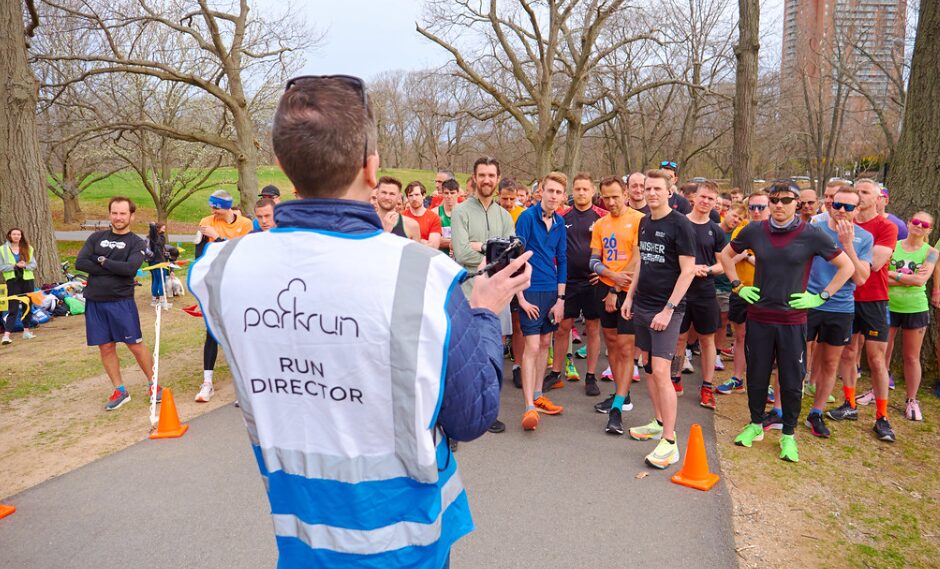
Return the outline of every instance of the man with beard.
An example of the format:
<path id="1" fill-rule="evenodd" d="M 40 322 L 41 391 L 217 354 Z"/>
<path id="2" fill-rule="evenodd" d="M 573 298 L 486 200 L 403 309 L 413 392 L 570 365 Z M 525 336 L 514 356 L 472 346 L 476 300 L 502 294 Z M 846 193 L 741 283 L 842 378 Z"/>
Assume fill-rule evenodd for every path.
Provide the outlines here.
<path id="1" fill-rule="evenodd" d="M 383 225 L 384 231 L 420 242 L 420 227 L 417 221 L 400 214 L 397 209 L 401 204 L 402 199 L 401 182 L 390 176 L 384 176 L 379 179 L 376 189 L 376 211 Z"/>

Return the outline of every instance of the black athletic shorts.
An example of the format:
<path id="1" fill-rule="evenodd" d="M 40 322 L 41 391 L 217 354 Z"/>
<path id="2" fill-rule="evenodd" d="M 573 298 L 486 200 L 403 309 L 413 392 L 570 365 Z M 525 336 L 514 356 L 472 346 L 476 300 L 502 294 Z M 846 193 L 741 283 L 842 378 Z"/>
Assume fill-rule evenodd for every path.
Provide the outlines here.
<path id="1" fill-rule="evenodd" d="M 930 321 L 930 311 L 914 313 L 900 313 L 891 311 L 890 314 L 890 328 L 900 328 L 904 330 L 914 330 L 929 327 Z"/>
<path id="2" fill-rule="evenodd" d="M 851 342 L 854 313 L 830 312 L 812 309 L 807 312 L 807 341 L 814 341 L 833 346 L 846 346 Z"/>
<path id="3" fill-rule="evenodd" d="M 622 317 L 620 310 L 627 294 L 624 290 L 617 294 L 616 308 L 616 312 L 607 312 L 605 308 L 605 304 L 604 300 L 611 288 L 603 283 L 597 284 L 597 304 L 602 328 L 611 329 L 616 328 L 619 334 L 626 334 L 630 335 L 634 334 L 634 327 L 633 320 L 627 320 Z"/>
<path id="4" fill-rule="evenodd" d="M 747 316 L 747 311 L 748 303 L 742 299 L 735 293 L 730 294 L 728 318 L 730 322 L 737 324 L 742 324 L 746 322 Z"/>
<path id="5" fill-rule="evenodd" d="M 600 316 L 599 309 L 603 301 L 602 296 L 599 300 L 600 288 L 601 285 L 592 285 L 589 283 L 569 283 L 566 288 L 565 292 L 564 311 L 564 319 L 571 319 L 576 318 L 582 314 L 586 320 L 597 320 Z"/>
<path id="6" fill-rule="evenodd" d="M 887 301 L 855 302 L 855 315 L 853 325 L 853 334 L 862 334 L 867 341 L 888 342 L 889 323 L 888 318 Z"/>
<path id="7" fill-rule="evenodd" d="M 700 298 L 694 299 L 686 298 L 685 312 L 679 333 L 685 333 L 694 325 L 696 331 L 700 334 L 707 335 L 715 333 L 720 327 L 721 321 L 719 302 L 715 296 L 710 298 Z"/>
<path id="8" fill-rule="evenodd" d="M 632 318 L 635 322 L 636 338 L 636 347 L 654 357 L 662 358 L 670 361 L 674 358 L 677 344 L 680 333 L 680 329 L 684 316 L 684 312 L 674 311 L 669 324 L 664 331 L 653 331 L 650 327 L 652 320 L 661 310 L 652 311 L 642 308 L 635 308 Z"/>

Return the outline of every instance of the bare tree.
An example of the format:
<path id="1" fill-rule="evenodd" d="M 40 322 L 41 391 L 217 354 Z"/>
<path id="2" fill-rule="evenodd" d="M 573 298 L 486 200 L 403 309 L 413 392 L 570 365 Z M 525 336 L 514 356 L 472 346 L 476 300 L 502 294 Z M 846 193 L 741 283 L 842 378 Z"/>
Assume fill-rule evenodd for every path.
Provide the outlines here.
<path id="1" fill-rule="evenodd" d="M 45 172 L 42 164 L 35 118 L 38 96 L 38 83 L 29 66 L 27 56 L 29 42 L 40 23 L 39 15 L 32 0 L 26 0 L 25 4 L 10 0 L 0 3 L 0 26 L 4 31 L 0 36 L 0 102 L 0 170 L 0 228 L 4 231 L 14 226 L 22 227 L 37 252 L 37 282 L 52 282 L 59 275 L 59 260 L 44 177 Z M 24 10 L 29 22 L 24 25 Z"/>
<path id="2" fill-rule="evenodd" d="M 147 130 L 163 136 L 222 149 L 231 155 L 238 172 L 238 189 L 243 203 L 250 203 L 257 193 L 258 144 L 254 114 L 264 107 L 269 108 L 288 73 L 296 67 L 299 50 L 318 41 L 293 14 L 286 13 L 275 21 L 252 15 L 247 0 L 219 3 L 202 0 L 42 0 L 51 17 L 68 20 L 74 32 L 93 39 L 87 43 L 95 48 L 84 53 L 64 55 L 53 53 L 41 53 L 38 58 L 49 63 L 81 62 L 84 70 L 64 83 L 49 86 L 54 89 L 104 74 L 138 74 L 194 87 L 205 94 L 205 103 L 221 107 L 232 127 L 230 132 L 222 133 L 196 128 L 187 128 L 145 119 L 124 127 Z M 141 49 L 138 40 L 143 36 L 156 36 L 165 39 L 162 48 L 154 52 Z M 182 56 L 173 59 L 186 63 L 173 66 L 158 55 L 173 50 Z"/>
<path id="3" fill-rule="evenodd" d="M 732 179 L 733 186 L 749 191 L 753 181 L 752 156 L 752 144 L 757 104 L 757 92 L 759 41 L 759 23 L 760 9 L 759 0 L 738 0 L 739 12 L 739 33 L 738 42 L 734 50 L 737 62 L 735 88 L 735 98 L 733 122 Z"/>

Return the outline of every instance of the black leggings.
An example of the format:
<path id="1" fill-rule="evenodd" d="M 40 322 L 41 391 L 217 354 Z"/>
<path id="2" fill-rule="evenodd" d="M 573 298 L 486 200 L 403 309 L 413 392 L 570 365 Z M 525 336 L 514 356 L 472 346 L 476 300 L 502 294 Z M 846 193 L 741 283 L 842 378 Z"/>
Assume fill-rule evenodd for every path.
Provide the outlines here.
<path id="1" fill-rule="evenodd" d="M 752 423 L 761 424 L 764 415 L 771 372 L 776 361 L 780 386 L 780 393 L 775 394 L 782 406 L 783 418 L 783 434 L 792 435 L 800 415 L 801 403 L 802 382 L 805 372 L 806 326 L 802 324 L 768 324 L 748 319 L 745 340 L 745 350 L 747 369 L 747 388 L 749 409 Z"/>
<path id="2" fill-rule="evenodd" d="M 34 288 L 34 279 L 25 280 L 20 278 L 14 278 L 6 281 L 7 289 L 7 296 L 13 296 L 33 292 Z M 8 332 L 12 331 L 16 321 L 19 310 L 24 303 L 17 300 L 9 300 L 8 311 L 4 324 L 5 330 Z M 24 328 L 31 328 L 33 323 L 32 316 L 27 316 L 23 321 Z M 24 312 L 26 307 L 22 306 Z"/>
<path id="3" fill-rule="evenodd" d="M 207 331 L 204 346 L 204 363 L 203 370 L 214 370 L 215 365 L 218 353 L 218 344 Z"/>

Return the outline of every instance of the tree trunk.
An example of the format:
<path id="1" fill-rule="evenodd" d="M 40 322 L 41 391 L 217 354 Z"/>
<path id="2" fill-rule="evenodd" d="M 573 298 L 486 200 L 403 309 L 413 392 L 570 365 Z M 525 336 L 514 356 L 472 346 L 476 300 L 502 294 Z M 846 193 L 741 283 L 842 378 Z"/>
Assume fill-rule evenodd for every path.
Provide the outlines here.
<path id="1" fill-rule="evenodd" d="M 751 161 L 753 133 L 756 115 L 759 41 L 758 43 L 759 23 L 759 0 L 738 0 L 739 10 L 739 40 L 734 49 L 737 63 L 734 105 L 732 165 L 732 186 L 741 188 L 746 194 L 751 191 L 753 178 Z"/>
<path id="2" fill-rule="evenodd" d="M 83 220 L 83 213 L 81 209 L 79 200 L 77 195 L 70 193 L 67 189 L 62 197 L 64 208 L 64 223 L 77 223 Z"/>
<path id="3" fill-rule="evenodd" d="M 940 179 L 935 174 L 940 171 L 940 137 L 936 136 L 940 128 L 940 73 L 940 35 L 936 34 L 940 26 L 940 2 L 921 2 L 919 19 L 911 63 L 909 85 L 902 129 L 887 176 L 887 185 L 891 193 L 891 211 L 904 220 L 920 209 L 936 214 L 940 209 Z M 937 361 L 932 357 L 937 339 L 937 325 L 933 324 L 922 351 L 924 364 L 924 377 L 934 377 Z"/>
<path id="4" fill-rule="evenodd" d="M 583 113 L 582 109 L 571 110 L 571 115 L 566 119 L 567 127 L 567 132 L 565 144 L 565 156 L 563 170 L 569 181 L 569 189 L 575 176 L 581 168 L 581 153 L 583 142 L 583 130 L 582 117 Z"/>
<path id="5" fill-rule="evenodd" d="M 244 108 L 234 114 L 234 123 L 239 151 L 235 158 L 238 175 L 238 189 L 240 196 L 240 203 L 243 213 L 250 218 L 254 210 L 253 206 L 256 201 L 259 189 L 257 176 L 258 152 L 255 142 L 255 134 L 248 109 Z"/>
<path id="6" fill-rule="evenodd" d="M 8 228 L 15 226 L 22 228 L 35 249 L 38 264 L 36 283 L 51 282 L 57 278 L 59 258 L 56 244 L 37 133 L 35 116 L 38 93 L 38 83 L 28 65 L 23 20 L 23 7 L 21 1 L 0 1 L 0 29 L 5 30 L 0 36 L 0 231 L 5 233 Z"/>

